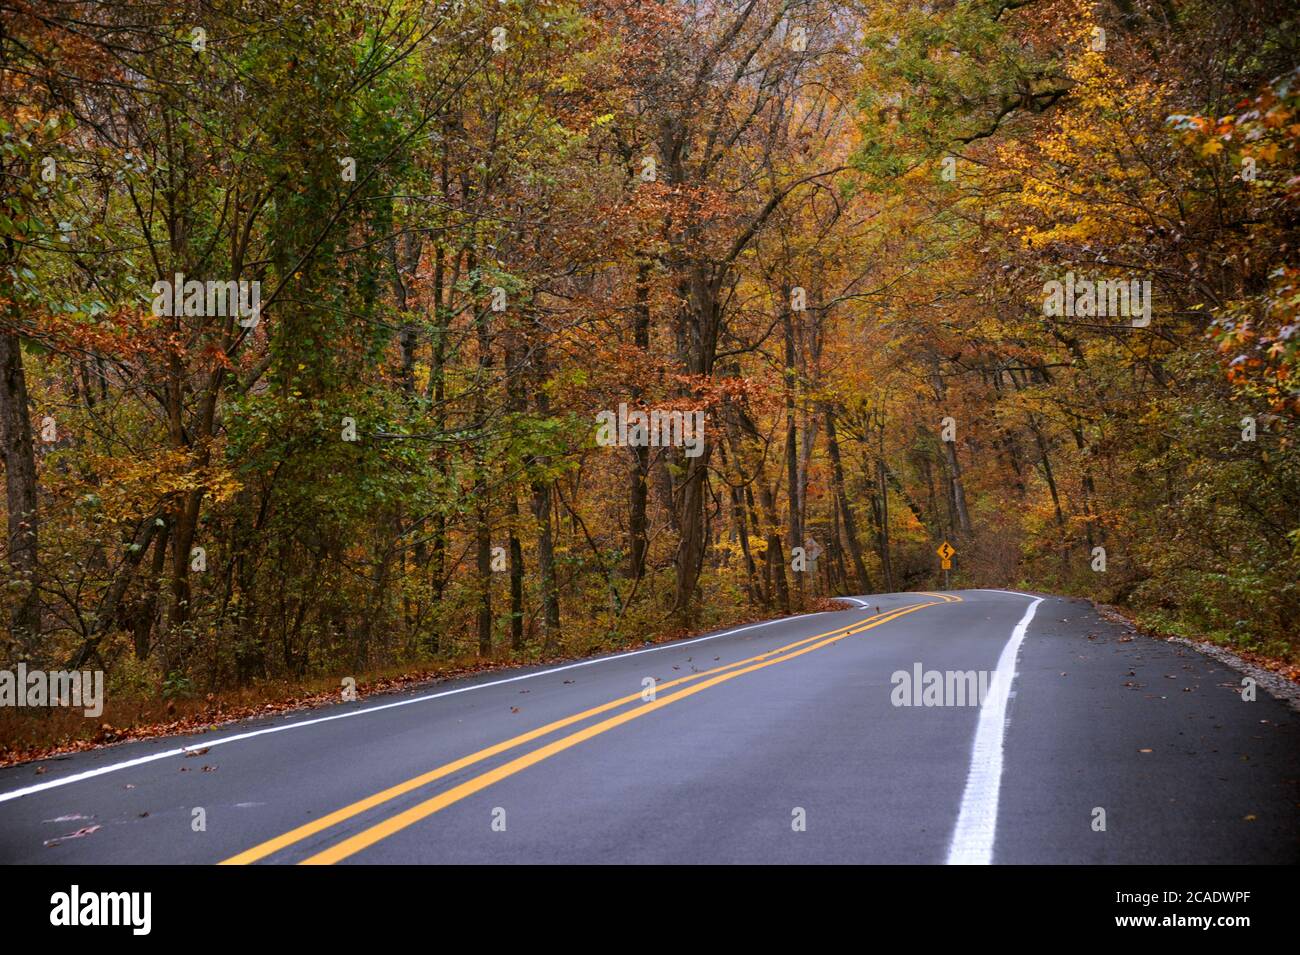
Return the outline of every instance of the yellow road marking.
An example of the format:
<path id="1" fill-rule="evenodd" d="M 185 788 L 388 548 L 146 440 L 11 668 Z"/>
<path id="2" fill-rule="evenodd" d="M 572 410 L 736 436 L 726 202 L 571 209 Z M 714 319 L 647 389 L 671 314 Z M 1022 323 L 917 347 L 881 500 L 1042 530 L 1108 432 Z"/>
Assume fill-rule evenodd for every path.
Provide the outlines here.
<path id="1" fill-rule="evenodd" d="M 334 864 L 454 803 L 571 747 L 646 714 L 739 676 L 789 660 L 918 610 L 938 605 L 932 602 L 914 605 L 880 615 L 831 633 L 837 635 L 803 647 L 785 655 L 721 674 L 668 696 L 626 711 L 552 742 L 464 782 L 305 859 L 299 864 Z"/>
<path id="2" fill-rule="evenodd" d="M 962 602 L 962 600 L 959 596 L 935 592 L 913 592 L 921 595 L 937 597 L 947 602 Z"/>
<path id="3" fill-rule="evenodd" d="M 486 759 L 588 718 L 640 699 L 642 693 L 636 692 L 547 724 L 458 759 L 346 806 L 222 861 L 221 865 L 249 864 L 383 803 Z M 853 623 L 811 636 L 742 660 L 658 684 L 656 692 L 764 659 L 887 615 L 892 611 L 867 617 Z"/>

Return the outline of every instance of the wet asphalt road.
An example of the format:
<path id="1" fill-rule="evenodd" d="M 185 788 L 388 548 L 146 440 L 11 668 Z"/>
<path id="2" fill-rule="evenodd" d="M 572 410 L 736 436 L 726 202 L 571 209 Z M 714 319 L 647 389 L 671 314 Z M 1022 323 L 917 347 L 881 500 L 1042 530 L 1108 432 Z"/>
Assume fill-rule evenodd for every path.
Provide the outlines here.
<path id="1" fill-rule="evenodd" d="M 9 863 L 673 863 L 1294 863 L 1300 860 L 1300 720 L 1261 689 L 1255 702 L 1242 701 L 1240 673 L 1185 647 L 1130 635 L 1080 601 L 999 591 L 862 596 L 863 609 L 797 617 L 559 667 L 493 673 L 403 693 L 236 724 L 199 735 L 138 742 L 0 770 L 0 862 Z M 954 689 L 966 672 L 996 674 L 1001 663 L 1004 680 L 994 679 L 982 705 L 898 706 L 899 693 L 917 672 L 938 671 Z"/>

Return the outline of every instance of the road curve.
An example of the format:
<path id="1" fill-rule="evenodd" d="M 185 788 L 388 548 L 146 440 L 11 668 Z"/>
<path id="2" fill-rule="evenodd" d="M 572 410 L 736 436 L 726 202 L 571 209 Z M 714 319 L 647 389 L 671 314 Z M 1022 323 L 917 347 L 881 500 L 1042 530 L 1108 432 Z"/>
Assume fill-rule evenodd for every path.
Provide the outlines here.
<path id="1" fill-rule="evenodd" d="M 136 742 L 0 770 L 0 863 L 174 863 L 1293 863 L 1300 860 L 1300 740 L 1295 713 L 1260 690 L 1254 703 L 1242 700 L 1240 673 L 1185 647 L 1128 634 L 1080 601 L 1003 591 L 864 595 L 860 609 L 795 617 L 562 666 L 496 673 L 409 692 L 237 724 L 194 736 Z M 918 677 L 917 704 L 930 671 L 940 674 L 943 705 L 897 705 Z M 982 702 L 952 695 L 981 671 L 990 679 Z"/>

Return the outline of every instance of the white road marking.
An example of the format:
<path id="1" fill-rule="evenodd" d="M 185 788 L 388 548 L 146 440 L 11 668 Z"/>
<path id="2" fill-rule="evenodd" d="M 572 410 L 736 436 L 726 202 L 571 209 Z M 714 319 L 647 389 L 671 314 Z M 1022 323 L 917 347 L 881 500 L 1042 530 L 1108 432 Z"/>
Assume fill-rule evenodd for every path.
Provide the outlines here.
<path id="1" fill-rule="evenodd" d="M 1032 600 L 1001 652 L 988 694 L 981 708 L 965 789 L 947 860 L 950 865 L 986 865 L 992 862 L 998 811 L 1007 707 L 1015 674 L 1017 656 L 1037 607 L 1044 598 L 1021 593 Z"/>
<path id="2" fill-rule="evenodd" d="M 1013 590 L 1007 590 L 987 588 L 972 588 L 972 590 L 983 592 L 989 592 L 1003 594 L 1012 594 L 1026 597 L 1032 599 L 1040 600 L 1044 599 L 1041 595 L 1031 594 Z"/>
<path id="3" fill-rule="evenodd" d="M 212 740 L 203 740 L 188 746 L 174 748 L 43 782 L 0 794 L 0 803 L 35 793 L 175 756 L 181 756 L 193 749 L 203 749 L 252 738 L 359 716 L 485 688 L 501 685 L 660 650 L 683 647 L 795 619 L 807 619 L 830 612 L 824 611 L 816 613 L 761 622 L 705 636 L 582 661 L 492 681 L 475 684 L 345 712 L 232 735 Z"/>

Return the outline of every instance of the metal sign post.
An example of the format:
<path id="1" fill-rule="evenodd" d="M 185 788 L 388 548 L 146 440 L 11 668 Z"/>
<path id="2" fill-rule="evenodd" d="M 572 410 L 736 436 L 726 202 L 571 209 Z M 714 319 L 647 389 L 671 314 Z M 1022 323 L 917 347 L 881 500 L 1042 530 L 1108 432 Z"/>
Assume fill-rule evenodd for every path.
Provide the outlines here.
<path id="1" fill-rule="evenodd" d="M 949 590 L 949 574 L 952 564 L 952 558 L 955 553 L 955 549 L 945 540 L 936 551 L 941 559 L 941 567 L 944 572 L 944 588 Z"/>

